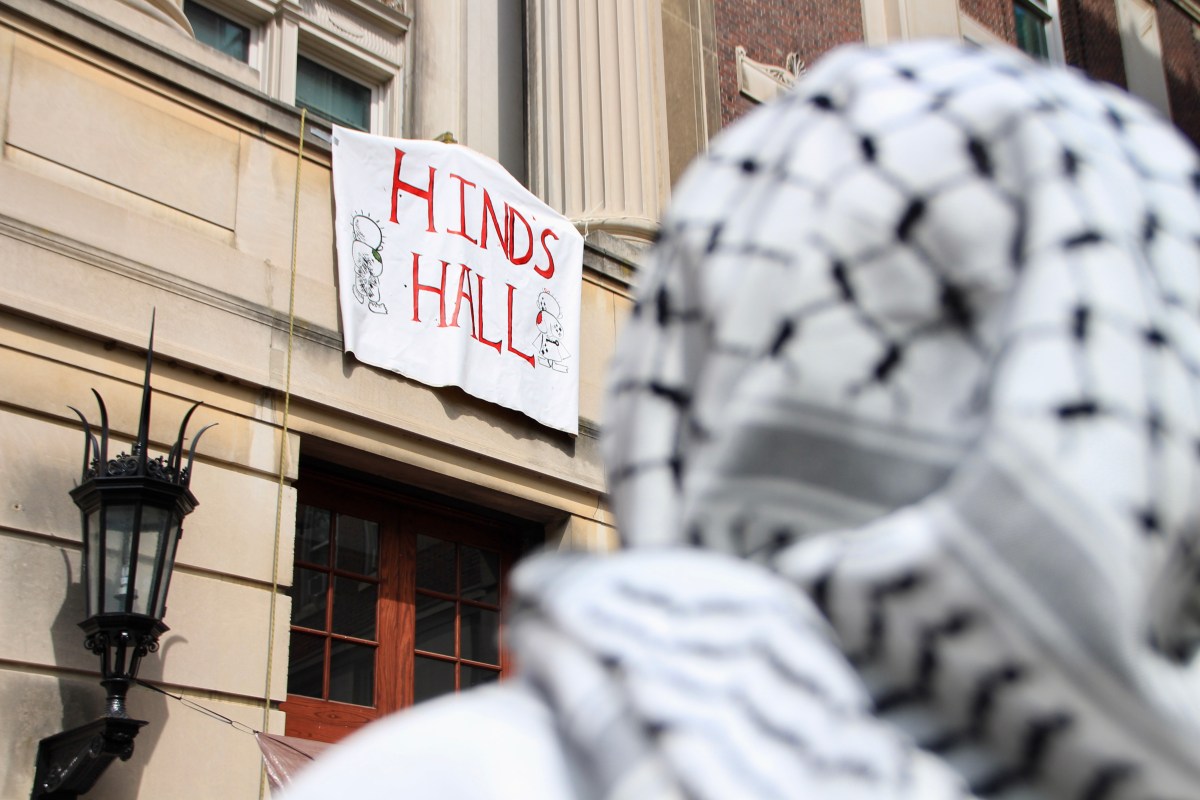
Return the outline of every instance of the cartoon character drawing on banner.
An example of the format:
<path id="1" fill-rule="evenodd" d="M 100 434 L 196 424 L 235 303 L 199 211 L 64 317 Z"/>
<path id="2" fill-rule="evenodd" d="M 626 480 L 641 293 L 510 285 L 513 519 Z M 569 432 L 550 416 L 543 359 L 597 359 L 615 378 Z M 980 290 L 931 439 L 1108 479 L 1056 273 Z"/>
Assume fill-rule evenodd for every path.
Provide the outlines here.
<path id="1" fill-rule="evenodd" d="M 562 343 L 563 327 L 560 320 L 561 310 L 559 303 L 549 292 L 542 290 L 538 297 L 536 323 L 539 333 L 535 343 L 539 363 L 556 371 L 565 373 L 569 370 L 562 362 L 570 358 L 570 353 Z"/>
<path id="2" fill-rule="evenodd" d="M 352 221 L 353 241 L 351 252 L 355 275 L 353 289 L 354 297 L 361 303 L 366 303 L 369 310 L 379 314 L 388 314 L 387 309 L 380 299 L 379 277 L 383 270 L 383 260 L 380 252 L 383 246 L 383 236 L 380 225 L 368 216 L 360 213 L 353 216 Z"/>

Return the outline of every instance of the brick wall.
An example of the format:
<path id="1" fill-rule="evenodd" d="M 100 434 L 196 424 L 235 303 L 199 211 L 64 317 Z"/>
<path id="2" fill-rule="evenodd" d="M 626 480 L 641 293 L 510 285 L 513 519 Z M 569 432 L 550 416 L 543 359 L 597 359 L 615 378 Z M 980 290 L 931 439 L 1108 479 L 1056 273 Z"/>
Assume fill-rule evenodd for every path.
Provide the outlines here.
<path id="1" fill-rule="evenodd" d="M 1160 0 L 1157 5 L 1160 37 L 1162 42 L 1163 62 L 1173 119 L 1179 128 L 1195 143 L 1200 147 L 1200 42 L 1196 35 L 1193 21 L 1172 0 Z"/>
<path id="2" fill-rule="evenodd" d="M 1123 56 L 1117 19 L 1115 0 L 1060 0 L 1060 13 L 1066 62 L 1083 70 L 1093 77 L 1127 88 Z"/>
<path id="3" fill-rule="evenodd" d="M 1005 41 L 1015 44 L 1015 22 L 1012 4 L 1011 0 L 960 0 L 960 9 L 987 28 L 993 33 Z"/>
<path id="4" fill-rule="evenodd" d="M 862 8 L 859 0 L 713 0 L 722 118 L 722 124 L 727 124 L 754 106 L 753 102 L 740 95 L 737 83 L 735 49 L 739 45 L 745 48 L 749 57 L 756 61 L 783 66 L 788 52 L 796 52 L 806 64 L 812 65 L 820 55 L 841 44 L 863 41 Z"/>

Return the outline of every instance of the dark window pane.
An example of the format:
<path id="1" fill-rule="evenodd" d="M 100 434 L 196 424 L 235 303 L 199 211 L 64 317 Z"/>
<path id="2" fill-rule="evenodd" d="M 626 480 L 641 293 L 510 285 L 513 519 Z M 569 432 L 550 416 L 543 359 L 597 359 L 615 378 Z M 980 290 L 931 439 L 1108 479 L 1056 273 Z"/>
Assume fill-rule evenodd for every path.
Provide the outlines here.
<path id="1" fill-rule="evenodd" d="M 379 527 L 376 522 L 360 519 L 340 513 L 337 517 L 336 568 L 375 578 L 378 573 L 378 549 Z"/>
<path id="2" fill-rule="evenodd" d="M 318 698 L 322 697 L 324 667 L 324 654 L 325 638 L 315 635 L 292 632 L 290 638 L 288 673 L 288 693 Z"/>
<path id="3" fill-rule="evenodd" d="M 337 641 L 331 643 L 330 689 L 329 700 L 368 706 L 374 705 L 375 663 L 376 647 Z"/>
<path id="4" fill-rule="evenodd" d="M 295 560 L 327 566 L 329 565 L 330 511 L 310 506 L 300 505 L 297 512 L 296 550 Z"/>
<path id="5" fill-rule="evenodd" d="M 371 89 L 302 56 L 297 61 L 296 105 L 321 115 L 339 124 L 363 130 L 369 129 Z"/>
<path id="6" fill-rule="evenodd" d="M 500 674 L 498 670 L 491 670 L 465 665 L 460 666 L 460 689 L 464 690 L 472 687 L 494 682 L 498 680 Z"/>
<path id="7" fill-rule="evenodd" d="M 417 538 L 416 579 L 418 588 L 449 594 L 454 594 L 458 591 L 455 579 L 455 544 L 420 534 Z"/>
<path id="8" fill-rule="evenodd" d="M 430 699 L 445 694 L 453 692 L 455 688 L 455 663 L 417 656 L 415 660 L 414 679 L 414 703 Z"/>
<path id="9" fill-rule="evenodd" d="M 192 26 L 196 40 L 243 62 L 248 62 L 250 35 L 249 29 L 207 8 L 189 0 L 185 0 L 183 10 Z"/>
<path id="10" fill-rule="evenodd" d="M 334 590 L 332 631 L 338 634 L 366 639 L 374 639 L 376 630 L 376 603 L 378 591 L 377 584 L 365 582 L 339 576 L 334 576 Z"/>
<path id="11" fill-rule="evenodd" d="M 328 574 L 297 566 L 295 572 L 293 594 L 292 625 L 326 631 L 326 613 Z"/>
<path id="12" fill-rule="evenodd" d="M 1018 0 L 1014 5 L 1017 41 L 1018 47 L 1026 53 L 1042 60 L 1049 60 L 1049 50 L 1046 31 L 1048 22 L 1045 13 Z"/>
<path id="13" fill-rule="evenodd" d="M 463 545 L 460 549 L 461 573 L 461 597 L 495 605 L 499 605 L 499 585 L 500 563 L 499 554 Z"/>
<path id="14" fill-rule="evenodd" d="M 418 594 L 416 600 L 416 621 L 415 644 L 416 649 L 452 656 L 455 656 L 454 640 L 455 602 L 428 597 Z"/>
<path id="15" fill-rule="evenodd" d="M 497 611 L 468 606 L 464 604 L 461 611 L 461 654 L 461 658 L 492 664 L 499 664 L 499 652 L 498 639 L 500 615 Z"/>

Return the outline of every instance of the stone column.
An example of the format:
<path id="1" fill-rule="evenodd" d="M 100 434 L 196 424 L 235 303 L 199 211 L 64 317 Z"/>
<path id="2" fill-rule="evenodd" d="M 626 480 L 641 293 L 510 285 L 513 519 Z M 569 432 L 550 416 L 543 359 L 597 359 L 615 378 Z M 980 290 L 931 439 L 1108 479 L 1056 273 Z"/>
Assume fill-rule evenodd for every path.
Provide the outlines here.
<path id="1" fill-rule="evenodd" d="M 630 239 L 647 240 L 652 236 L 669 189 L 669 175 L 661 7 L 661 0 L 528 0 L 529 33 L 531 189 L 577 223 L 582 231 L 601 230 Z"/>

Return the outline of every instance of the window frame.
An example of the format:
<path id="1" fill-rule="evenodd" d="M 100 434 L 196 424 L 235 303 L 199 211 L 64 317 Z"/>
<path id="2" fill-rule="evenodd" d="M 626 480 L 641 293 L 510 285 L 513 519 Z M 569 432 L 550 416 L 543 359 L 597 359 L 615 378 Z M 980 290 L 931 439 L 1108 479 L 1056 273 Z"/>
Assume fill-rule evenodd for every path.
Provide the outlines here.
<path id="1" fill-rule="evenodd" d="M 402 65 L 390 63 L 365 49 L 338 39 L 309 20 L 299 19 L 296 26 L 295 45 L 293 52 L 285 52 L 279 68 L 280 100 L 296 106 L 296 88 L 299 57 L 303 57 L 370 89 L 371 95 L 369 132 L 382 135 L 399 135 L 401 128 L 401 90 L 404 73 Z"/>
<path id="2" fill-rule="evenodd" d="M 303 470 L 297 484 L 297 508 L 304 504 L 379 522 L 380 527 L 374 706 L 364 706 L 288 693 L 279 708 L 286 714 L 285 734 L 334 743 L 369 722 L 391 712 L 412 706 L 416 656 L 415 639 L 417 582 L 416 577 L 416 539 L 422 533 L 500 554 L 500 607 L 507 599 L 509 571 L 523 548 L 522 524 L 494 517 L 481 510 L 469 509 L 381 487 L 367 486 L 348 478 L 313 470 Z M 504 643 L 505 627 L 502 617 L 499 623 L 499 674 L 501 681 L 509 674 L 510 662 Z M 323 674 L 323 694 L 328 695 L 329 674 Z M 295 629 L 289 615 L 289 637 Z"/>
<path id="3" fill-rule="evenodd" d="M 205 8 L 251 30 L 251 38 L 247 66 L 254 72 L 241 74 L 231 65 L 243 63 L 200 42 L 195 43 L 229 61 L 229 67 L 219 61 L 203 62 L 242 84 L 255 83 L 260 91 L 281 102 L 295 106 L 297 57 L 301 55 L 372 90 L 370 133 L 393 136 L 402 136 L 404 112 L 404 84 L 407 71 L 407 39 L 412 20 L 403 12 L 374 0 L 314 0 L 303 5 L 255 0 L 193 0 Z"/>

